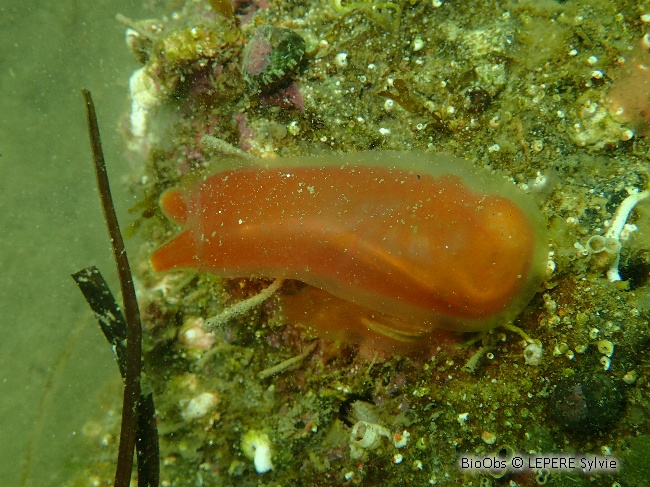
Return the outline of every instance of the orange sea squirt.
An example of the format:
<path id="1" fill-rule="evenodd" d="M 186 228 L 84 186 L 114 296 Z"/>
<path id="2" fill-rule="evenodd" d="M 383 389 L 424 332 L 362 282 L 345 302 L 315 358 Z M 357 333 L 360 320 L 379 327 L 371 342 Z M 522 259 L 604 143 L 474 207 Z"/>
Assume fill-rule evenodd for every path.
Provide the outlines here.
<path id="1" fill-rule="evenodd" d="M 184 188 L 168 190 L 161 198 L 162 209 L 184 229 L 152 254 L 151 263 L 156 272 L 176 268 L 192 268 L 226 277 L 293 278 L 314 287 L 283 299 L 285 314 L 328 332 L 338 331 L 350 336 L 376 333 L 392 340 L 414 340 L 438 329 L 461 331 L 483 331 L 515 317 L 531 299 L 543 280 L 548 249 L 543 216 L 531 198 L 499 175 L 475 169 L 469 162 L 447 156 L 418 152 L 371 152 L 292 158 L 230 167 Z"/>

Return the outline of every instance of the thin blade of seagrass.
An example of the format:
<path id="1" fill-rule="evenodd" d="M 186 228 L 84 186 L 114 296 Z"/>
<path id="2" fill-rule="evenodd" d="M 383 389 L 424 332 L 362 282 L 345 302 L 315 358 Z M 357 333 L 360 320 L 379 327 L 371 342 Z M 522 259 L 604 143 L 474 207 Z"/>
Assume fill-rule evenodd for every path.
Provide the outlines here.
<path id="1" fill-rule="evenodd" d="M 95 109 L 91 94 L 88 90 L 81 90 L 85 101 L 90 141 L 98 188 L 103 210 L 109 233 L 120 282 L 127 325 L 126 336 L 126 370 L 118 460 L 114 486 L 119 487 L 127 487 L 130 483 L 137 428 L 137 404 L 140 394 L 141 356 L 141 324 L 139 310 L 127 255 L 113 203 L 104 158 Z"/>
<path id="2" fill-rule="evenodd" d="M 93 265 L 77 272 L 72 275 L 94 314 L 107 340 L 112 346 L 122 378 L 126 377 L 126 351 L 125 342 L 127 334 L 127 326 L 126 321 L 109 287 L 98 269 Z M 142 487 L 157 487 L 159 483 L 159 448 L 158 433 L 155 418 L 155 409 L 153 395 L 146 385 L 146 380 L 142 378 L 141 394 L 137 406 L 137 424 L 136 443 L 138 479 L 138 485 Z"/>

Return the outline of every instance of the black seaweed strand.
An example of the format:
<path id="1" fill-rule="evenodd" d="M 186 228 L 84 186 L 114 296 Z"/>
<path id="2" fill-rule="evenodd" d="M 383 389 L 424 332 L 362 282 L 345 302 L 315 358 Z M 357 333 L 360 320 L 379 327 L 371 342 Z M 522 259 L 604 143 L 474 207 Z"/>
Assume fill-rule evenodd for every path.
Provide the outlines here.
<path id="1" fill-rule="evenodd" d="M 127 325 L 126 334 L 126 372 L 118 459 L 114 486 L 119 487 L 129 487 L 133 462 L 133 453 L 136 441 L 137 419 L 137 405 L 140 394 L 141 354 L 141 325 L 138 305 L 127 255 L 113 204 L 103 153 L 95 109 L 91 94 L 88 90 L 82 90 L 85 102 L 90 141 L 98 188 L 115 258 L 123 299 Z"/>
<path id="2" fill-rule="evenodd" d="M 126 375 L 126 350 L 125 343 L 127 326 L 123 315 L 109 287 L 98 269 L 93 265 L 77 272 L 72 275 L 94 314 L 107 340 L 114 351 L 121 375 L 124 379 Z M 155 407 L 152 393 L 143 391 L 148 388 L 143 385 L 137 408 L 137 422 L 136 449 L 138 461 L 138 486 L 143 487 L 157 487 L 159 483 L 159 449 L 158 434 L 155 419 Z"/>

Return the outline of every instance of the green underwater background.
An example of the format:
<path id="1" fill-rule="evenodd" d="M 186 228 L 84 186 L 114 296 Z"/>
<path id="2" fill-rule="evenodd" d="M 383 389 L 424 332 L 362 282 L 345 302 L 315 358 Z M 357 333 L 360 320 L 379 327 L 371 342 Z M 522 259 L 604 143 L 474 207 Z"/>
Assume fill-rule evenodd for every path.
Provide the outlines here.
<path id="1" fill-rule="evenodd" d="M 650 230 L 650 143 L 650 3 L 601 1 L 411 1 L 399 2 L 283 1 L 149 1 L 2 5 L 0 65 L 0 200 L 3 234 L 0 239 L 2 339 L 0 343 L 0 479 L 3 485 L 112 485 L 119 438 L 121 383 L 112 353 L 69 274 L 97 264 L 117 295 L 118 285 L 93 176 L 80 89 L 93 91 L 117 210 L 125 234 L 143 319 L 143 368 L 155 399 L 161 446 L 161 486 L 286 485 L 646 486 L 650 448 L 649 408 Z M 482 335 L 456 333 L 413 353 L 403 346 L 390 353 L 368 345 L 320 338 L 310 328 L 284 322 L 278 296 L 302 290 L 291 282 L 262 304 L 223 320 L 210 334 L 203 329 L 207 320 L 258 294 L 272 282 L 265 279 L 225 279 L 194 271 L 152 272 L 148 260 L 153 250 L 179 230 L 159 209 L 159 196 L 167 189 L 218 170 L 231 158 L 276 158 L 362 151 L 413 150 L 451 154 L 508 177 L 538 203 L 548 224 L 549 252 L 547 271 L 539 292 L 515 320 Z M 617 461 L 617 472 L 461 470 L 456 463 L 461 455 L 512 458 L 517 455 L 588 455 Z"/>

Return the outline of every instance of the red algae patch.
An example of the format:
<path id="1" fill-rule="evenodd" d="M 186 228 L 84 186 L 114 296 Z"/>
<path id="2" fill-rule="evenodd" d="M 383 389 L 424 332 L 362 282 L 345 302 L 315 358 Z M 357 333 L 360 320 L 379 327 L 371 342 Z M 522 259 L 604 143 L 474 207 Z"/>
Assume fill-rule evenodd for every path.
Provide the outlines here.
<path id="1" fill-rule="evenodd" d="M 312 324 L 328 334 L 341 329 L 346 335 L 377 334 L 394 341 L 414 342 L 436 330 L 469 331 L 485 330 L 516 316 L 536 292 L 543 279 L 548 251 L 544 219 L 532 199 L 501 177 L 472 167 L 468 162 L 456 158 L 419 152 L 365 152 L 349 154 L 284 159 L 226 169 L 186 188 L 169 190 L 160 200 L 164 211 L 184 227 L 182 232 L 153 253 L 151 263 L 156 272 L 176 268 L 192 268 L 226 277 L 257 277 L 297 279 L 321 290 L 283 299 L 283 310 L 289 318 Z"/>

